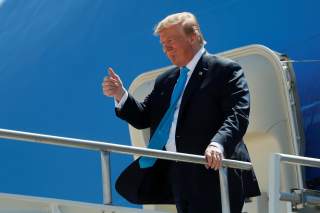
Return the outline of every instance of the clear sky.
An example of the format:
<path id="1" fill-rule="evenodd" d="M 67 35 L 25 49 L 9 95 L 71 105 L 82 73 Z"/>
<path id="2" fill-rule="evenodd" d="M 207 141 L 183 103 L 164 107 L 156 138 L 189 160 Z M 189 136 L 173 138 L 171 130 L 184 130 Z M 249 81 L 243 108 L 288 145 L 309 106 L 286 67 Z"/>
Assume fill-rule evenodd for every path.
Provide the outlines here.
<path id="1" fill-rule="evenodd" d="M 123 79 L 124 84 L 128 87 L 135 77 L 142 72 L 168 65 L 169 61 L 163 54 L 157 37 L 152 36 L 153 26 L 168 14 L 183 11 L 192 11 L 198 18 L 203 32 L 208 43 L 206 47 L 209 52 L 215 53 L 250 44 L 257 43 L 265 45 L 294 59 L 320 59 L 319 1 L 272 0 L 266 1 L 242 0 L 230 0 L 216 1 L 208 0 L 172 1 L 129 0 L 125 1 L 111 0 L 67 0 L 63 1 L 41 0 L 0 0 L 0 95 L 1 99 L 0 112 L 0 128 L 125 144 L 130 144 L 127 124 L 115 117 L 113 100 L 103 96 L 101 90 L 101 82 L 106 73 L 106 66 L 112 66 Z M 98 203 L 102 203 L 100 156 L 98 152 L 4 140 L 0 140 L 0 192 L 50 197 Z M 319 100 L 320 85 L 312 82 L 320 80 L 319 63 L 295 65 L 301 102 L 306 109 L 316 102 L 312 112 L 304 113 L 309 118 L 320 113 Z M 112 182 L 132 159 L 128 156 L 112 154 Z M 320 154 L 312 151 L 320 147 L 311 141 L 320 134 L 308 122 L 305 127 L 309 145 L 308 152 L 315 157 Z M 113 189 L 113 200 L 115 204 L 128 205 L 125 201 Z"/>

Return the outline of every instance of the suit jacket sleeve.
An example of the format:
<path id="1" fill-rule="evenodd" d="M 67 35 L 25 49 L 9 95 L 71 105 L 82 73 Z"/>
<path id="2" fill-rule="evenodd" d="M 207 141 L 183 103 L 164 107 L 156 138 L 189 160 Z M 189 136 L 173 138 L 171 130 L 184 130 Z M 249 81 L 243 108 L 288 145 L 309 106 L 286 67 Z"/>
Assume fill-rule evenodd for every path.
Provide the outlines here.
<path id="1" fill-rule="evenodd" d="M 126 121 L 134 127 L 138 129 L 142 129 L 150 127 L 150 113 L 151 105 L 152 93 L 146 97 L 144 101 L 140 103 L 141 102 L 136 101 L 132 95 L 128 94 L 128 98 L 124 104 L 120 109 L 118 108 L 115 109 L 116 115 L 120 118 Z"/>
<path id="2" fill-rule="evenodd" d="M 235 146 L 240 142 L 241 142 L 244 135 L 248 126 L 249 120 L 250 103 L 250 99 L 248 87 L 243 71 L 239 65 L 233 62 L 227 64 L 224 70 L 225 76 L 221 93 L 222 93 L 220 105 L 223 115 L 223 121 L 221 126 L 218 131 L 210 141 L 218 143 L 224 147 L 225 153 L 233 153 Z"/>

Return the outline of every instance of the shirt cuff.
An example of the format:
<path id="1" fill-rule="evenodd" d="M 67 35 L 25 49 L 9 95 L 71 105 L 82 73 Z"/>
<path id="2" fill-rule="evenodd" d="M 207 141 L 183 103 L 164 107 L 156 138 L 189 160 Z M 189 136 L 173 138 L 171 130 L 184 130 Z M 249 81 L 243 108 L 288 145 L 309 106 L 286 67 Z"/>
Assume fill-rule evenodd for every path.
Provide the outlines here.
<path id="1" fill-rule="evenodd" d="M 124 94 L 119 102 L 116 101 L 116 99 L 114 99 L 115 107 L 119 109 L 121 109 L 126 101 L 128 97 L 128 93 L 126 89 L 124 89 Z"/>
<path id="2" fill-rule="evenodd" d="M 212 143 L 208 144 L 216 147 L 223 153 L 224 153 L 224 149 L 222 145 L 216 142 L 210 142 Z"/>

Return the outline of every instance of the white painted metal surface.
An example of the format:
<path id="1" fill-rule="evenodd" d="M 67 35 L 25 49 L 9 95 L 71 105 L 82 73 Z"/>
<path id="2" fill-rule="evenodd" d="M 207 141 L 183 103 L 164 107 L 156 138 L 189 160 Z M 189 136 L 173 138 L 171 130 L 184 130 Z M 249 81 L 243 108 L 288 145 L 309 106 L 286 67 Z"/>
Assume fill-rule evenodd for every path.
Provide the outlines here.
<path id="1" fill-rule="evenodd" d="M 108 205 L 109 205 L 112 203 L 111 184 L 111 178 L 110 157 L 110 153 L 107 151 L 101 151 L 101 164 L 102 178 L 103 196 L 103 204 Z"/>
<path id="2" fill-rule="evenodd" d="M 227 176 L 227 169 L 222 167 L 222 168 L 219 169 L 220 185 L 221 196 L 222 208 L 223 213 L 230 213 L 230 206 L 229 193 L 228 189 L 229 189 L 228 185 Z M 226 207 L 228 208 L 225 208 Z"/>
<path id="3" fill-rule="evenodd" d="M 280 156 L 278 155 L 274 155 L 272 158 L 272 164 L 270 161 L 269 168 L 269 203 L 268 208 L 269 206 L 269 212 L 275 213 L 279 210 L 281 206 L 280 197 L 280 162 Z"/>
<path id="4" fill-rule="evenodd" d="M 113 206 L 109 206 L 100 204 L 96 204 L 63 200 L 55 199 L 34 197 L 30 196 L 16 195 L 10 194 L 0 193 L 0 213 L 165 213 L 165 211 L 157 211 L 147 210 L 132 208 L 128 208 Z"/>

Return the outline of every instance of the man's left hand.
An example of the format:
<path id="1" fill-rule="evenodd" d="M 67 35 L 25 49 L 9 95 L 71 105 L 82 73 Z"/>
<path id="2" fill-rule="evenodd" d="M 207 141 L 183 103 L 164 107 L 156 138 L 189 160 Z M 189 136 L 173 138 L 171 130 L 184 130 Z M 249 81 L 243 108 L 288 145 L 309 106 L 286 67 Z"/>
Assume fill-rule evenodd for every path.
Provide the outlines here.
<path id="1" fill-rule="evenodd" d="M 207 162 L 208 163 L 204 166 L 208 169 L 210 168 L 213 169 L 218 170 L 222 165 L 223 154 L 221 150 L 216 146 L 212 145 L 209 145 L 206 149 L 204 154 Z"/>

